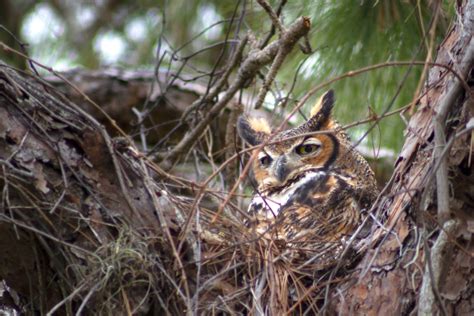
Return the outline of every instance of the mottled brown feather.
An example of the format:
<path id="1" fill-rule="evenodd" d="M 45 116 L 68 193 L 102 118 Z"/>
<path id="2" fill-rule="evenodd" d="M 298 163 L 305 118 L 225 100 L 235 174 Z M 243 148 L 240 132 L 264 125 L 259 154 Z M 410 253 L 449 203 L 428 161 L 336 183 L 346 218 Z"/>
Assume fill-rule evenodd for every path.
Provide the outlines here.
<path id="1" fill-rule="evenodd" d="M 256 159 L 253 163 L 253 174 L 257 183 L 258 191 L 248 209 L 252 218 L 248 223 L 248 227 L 256 232 L 262 238 L 281 241 L 289 251 L 287 260 L 312 260 L 313 264 L 323 269 L 335 264 L 351 236 L 361 223 L 378 194 L 378 190 L 373 172 L 366 161 L 353 147 L 346 134 L 330 115 L 334 100 L 333 92 L 327 92 L 312 110 L 308 121 L 297 127 L 277 134 L 274 138 L 278 142 L 265 147 L 259 157 L 268 155 L 268 159 Z M 270 133 L 271 129 L 268 124 L 258 120 L 247 120 L 257 136 L 261 133 Z M 316 150 L 307 155 L 297 154 L 297 147 L 310 143 Z M 322 132 L 309 136 L 298 136 L 309 132 Z"/>

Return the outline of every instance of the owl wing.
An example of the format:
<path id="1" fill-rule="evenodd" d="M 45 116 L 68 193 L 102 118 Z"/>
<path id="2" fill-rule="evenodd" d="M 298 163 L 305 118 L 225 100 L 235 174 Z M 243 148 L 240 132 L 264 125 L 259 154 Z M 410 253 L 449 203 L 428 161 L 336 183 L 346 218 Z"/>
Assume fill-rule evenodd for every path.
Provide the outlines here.
<path id="1" fill-rule="evenodd" d="M 285 227 L 289 227 L 293 226 L 296 231 L 288 234 L 289 239 L 294 239 L 298 236 L 307 235 L 302 233 L 308 231 L 308 235 L 314 236 L 320 240 L 328 240 L 337 239 L 341 236 L 352 232 L 359 222 L 361 217 L 359 203 L 349 183 L 337 175 L 329 175 L 325 184 L 319 183 L 305 190 L 304 188 L 300 191 L 296 191 L 294 195 L 282 209 L 281 214 Z"/>
<path id="2" fill-rule="evenodd" d="M 362 219 L 360 205 L 349 180 L 340 174 L 327 174 L 324 180 L 297 191 L 282 209 L 279 216 L 276 220 L 272 231 L 276 231 L 278 235 L 285 237 L 286 248 L 294 250 L 294 257 L 306 264 L 311 263 L 312 268 L 322 269 L 332 265 L 339 259 L 351 235 L 360 223 Z"/>
<path id="3" fill-rule="evenodd" d="M 332 243 L 339 244 L 341 239 L 353 232 L 361 220 L 361 202 L 358 196 L 358 191 L 355 187 L 355 181 L 350 176 L 335 172 L 325 172 L 317 171 L 317 176 L 312 177 L 295 189 L 287 188 L 289 192 L 283 200 L 281 196 L 267 196 L 259 195 L 255 197 L 249 209 L 250 213 L 255 216 L 254 225 L 258 233 L 272 240 L 282 240 L 295 246 L 307 247 L 314 249 L 325 243 Z"/>

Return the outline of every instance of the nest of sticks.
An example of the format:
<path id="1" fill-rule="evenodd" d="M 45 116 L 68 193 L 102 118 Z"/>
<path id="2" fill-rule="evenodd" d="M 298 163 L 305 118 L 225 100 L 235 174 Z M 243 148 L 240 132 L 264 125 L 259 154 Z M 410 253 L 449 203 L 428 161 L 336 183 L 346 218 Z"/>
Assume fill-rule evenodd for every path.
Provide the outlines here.
<path id="1" fill-rule="evenodd" d="M 139 153 L 126 137 L 111 138 L 97 121 L 65 98 L 52 86 L 35 75 L 22 75 L 3 64 L 0 69 L 2 113 L 2 151 L 10 157 L 3 166 L 2 180 L 4 209 L 0 216 L 5 228 L 3 238 L 14 240 L 18 251 L 9 258 L 13 262 L 34 253 L 22 271 L 27 278 L 43 280 L 24 292 L 22 282 L 4 285 L 13 293 L 18 292 L 18 304 L 24 312 L 113 313 L 120 311 L 132 314 L 154 312 L 176 315 L 184 311 L 202 314 L 241 314 L 320 313 L 330 286 L 345 280 L 340 273 L 349 269 L 357 256 L 344 252 L 343 256 L 324 261 L 317 259 L 323 253 L 314 253 L 314 259 L 279 240 L 260 236 L 246 224 L 246 215 L 241 203 L 246 197 L 230 198 L 220 183 L 211 176 L 201 184 L 168 173 Z M 5 264 L 4 269 L 16 269 Z M 30 297 L 21 296 L 29 291 Z"/>

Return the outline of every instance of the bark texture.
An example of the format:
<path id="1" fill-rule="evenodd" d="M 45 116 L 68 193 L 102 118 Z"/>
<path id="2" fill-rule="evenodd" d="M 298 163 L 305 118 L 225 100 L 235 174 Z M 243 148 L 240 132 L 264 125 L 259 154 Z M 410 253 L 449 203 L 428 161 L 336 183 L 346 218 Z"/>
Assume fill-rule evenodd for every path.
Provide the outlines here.
<path id="1" fill-rule="evenodd" d="M 0 275 L 7 285 L 18 293 L 16 304 L 31 304 L 30 312 L 37 311 L 43 314 L 50 310 L 64 298 L 64 294 L 71 291 L 71 285 L 87 288 L 97 280 L 84 277 L 91 266 L 81 266 L 81 262 L 103 247 L 108 247 L 119 239 L 117 227 L 123 225 L 136 232 L 158 230 L 159 226 L 149 194 L 145 188 L 144 179 L 129 165 L 125 156 L 119 157 L 116 151 L 124 146 L 118 141 L 113 142 L 101 125 L 84 111 L 61 95 L 45 82 L 22 76 L 2 64 L 0 68 L 0 181 L 2 192 L 0 219 L 0 245 L 2 261 Z M 96 270 L 105 261 L 99 260 Z M 72 311 L 72 306 L 67 304 L 68 311 Z"/>
<path id="2" fill-rule="evenodd" d="M 216 230 L 208 229 L 219 203 L 229 200 L 208 181 L 198 182 L 167 173 L 143 156 L 126 137 L 112 138 L 108 134 L 124 135 L 137 130 L 132 122 L 137 118 L 127 115 L 119 125 L 129 125 L 125 134 L 95 106 L 64 81 L 21 74 L 0 63 L 0 182 L 2 193 L 0 216 L 0 277 L 1 303 L 2 308 L 30 313 L 76 313 L 171 314 L 249 310 L 256 314 L 263 311 L 266 289 L 250 286 L 253 278 L 261 273 L 257 258 L 272 248 L 247 246 L 234 220 L 222 220 Z M 473 69 L 474 1 L 468 1 L 458 8 L 458 19 L 438 51 L 437 63 L 448 65 L 451 69 L 432 67 L 423 95 L 407 128 L 406 143 L 397 161 L 394 174 L 373 212 L 379 224 L 374 226 L 365 255 L 351 273 L 317 285 L 328 299 L 312 310 L 329 313 L 370 315 L 445 314 L 474 314 L 474 243 L 474 168 L 471 161 L 474 101 L 472 89 Z M 176 81 L 164 89 L 160 85 L 142 84 L 131 73 L 117 73 L 106 76 L 71 72 L 65 77 L 90 95 L 113 117 L 143 102 L 156 103 L 156 115 L 148 115 L 152 127 L 178 119 L 190 104 L 207 93 L 198 86 Z M 157 129 L 149 141 L 158 142 L 168 132 Z M 205 117 L 215 117 L 226 106 L 219 103 L 219 107 Z M 182 143 L 185 128 L 169 144 Z M 222 123 L 220 128 L 233 138 L 232 128 Z M 168 102 L 174 90 L 178 96 L 179 102 Z M 202 106 L 213 109 L 211 100 L 205 100 Z M 319 304 L 324 295 L 313 299 Z M 301 308 L 295 305 L 293 312 L 297 313 Z M 120 95 L 111 99 L 110 94 Z"/>
<path id="3" fill-rule="evenodd" d="M 417 110 L 410 120 L 406 130 L 406 141 L 396 163 L 395 171 L 378 208 L 383 227 L 375 228 L 374 241 L 360 264 L 349 289 L 340 288 L 342 295 L 334 295 L 336 309 L 340 314 L 391 315 L 409 314 L 416 312 L 420 315 L 442 314 L 465 315 L 474 313 L 474 264 L 473 260 L 474 206 L 474 167 L 470 159 L 473 153 L 472 140 L 474 101 L 473 97 L 474 25 L 474 1 L 467 1 L 464 6 L 458 7 L 458 19 L 439 48 L 436 63 L 448 65 L 452 71 L 432 66 L 422 97 L 416 106 Z M 440 192 L 440 186 L 448 187 L 448 191 Z M 448 212 L 448 217 L 443 219 L 439 215 Z M 441 209 L 440 204 L 448 205 L 449 209 Z M 440 113 L 444 113 L 443 119 L 439 121 Z M 437 177 L 445 171 L 446 177 Z"/>

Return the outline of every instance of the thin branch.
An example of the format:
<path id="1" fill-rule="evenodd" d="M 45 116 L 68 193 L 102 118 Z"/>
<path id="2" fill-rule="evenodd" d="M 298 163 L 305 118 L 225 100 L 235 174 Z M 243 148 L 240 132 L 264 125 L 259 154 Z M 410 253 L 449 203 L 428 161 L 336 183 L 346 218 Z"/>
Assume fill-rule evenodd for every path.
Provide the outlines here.
<path id="1" fill-rule="evenodd" d="M 264 82 L 259 91 L 255 105 L 255 110 L 261 107 L 264 101 L 266 95 L 269 90 L 271 85 L 275 79 L 278 71 L 283 63 L 284 60 L 293 48 L 299 38 L 296 38 L 294 42 L 289 42 L 288 45 L 282 45 L 279 50 L 273 62 L 269 71 L 265 77 Z M 281 24 L 277 15 L 273 10 L 266 0 L 257 0 L 260 5 L 266 10 L 270 17 L 272 21 L 274 26 L 278 28 L 283 38 L 287 32 Z M 306 23 L 310 23 L 309 19 Z M 303 37 L 307 35 L 306 33 Z M 307 50 L 302 50 L 305 52 Z"/>
<path id="2" fill-rule="evenodd" d="M 265 77 L 264 82 L 259 91 L 255 105 L 255 109 L 259 109 L 262 105 L 264 101 L 266 95 L 269 90 L 271 85 L 275 79 L 278 71 L 283 63 L 284 60 L 293 47 L 294 46 L 282 46 L 279 50 L 273 62 L 269 71 Z"/>
<path id="3" fill-rule="evenodd" d="M 301 17 L 292 24 L 282 38 L 270 44 L 262 50 L 252 50 L 249 55 L 240 67 L 237 77 L 219 101 L 211 108 L 202 121 L 199 122 L 196 127 L 187 134 L 183 138 L 170 152 L 157 155 L 157 158 L 167 161 L 172 160 L 182 153 L 188 150 L 192 145 L 201 135 L 209 124 L 229 102 L 238 90 L 242 88 L 246 82 L 254 77 L 259 69 L 272 61 L 278 52 L 281 46 L 294 45 L 298 39 L 307 34 L 310 28 L 310 24 L 309 19 L 305 17 Z"/>
<path id="4" fill-rule="evenodd" d="M 227 82 L 231 72 L 240 60 L 242 57 L 243 51 L 248 41 L 248 36 L 245 36 L 240 42 L 238 47 L 227 67 L 224 73 L 217 83 L 211 88 L 210 92 L 197 100 L 190 105 L 185 111 L 182 116 L 181 120 L 184 121 L 189 114 L 202 104 L 205 104 L 210 102 L 220 93 Z"/>
<path id="5" fill-rule="evenodd" d="M 442 303 L 441 298 L 439 293 L 440 281 L 447 266 L 447 261 L 450 257 L 446 255 L 450 247 L 449 240 L 450 236 L 455 235 L 455 234 L 459 227 L 458 222 L 451 220 L 445 223 L 431 251 L 425 237 L 424 244 L 425 250 L 426 266 L 419 297 L 418 314 L 419 316 L 432 315 L 436 314 L 434 309 L 435 299 L 438 303 L 441 311 L 443 315 L 447 315 L 447 311 Z"/>
<path id="6" fill-rule="evenodd" d="M 261 42 L 261 43 L 257 45 L 260 49 L 263 49 L 268 43 L 275 33 L 276 29 L 276 28 L 273 22 L 272 25 L 270 32 L 267 35 Z M 277 18 L 278 17 L 281 15 L 284 6 L 286 5 L 287 1 L 288 0 L 281 0 L 281 1 L 276 11 Z"/>
<path id="7" fill-rule="evenodd" d="M 278 16 L 274 11 L 270 5 L 266 0 L 257 0 L 257 1 L 264 10 L 266 11 L 270 18 L 274 27 L 276 27 L 278 29 L 280 33 L 284 33 L 286 31 L 284 26 L 282 25 Z"/>

